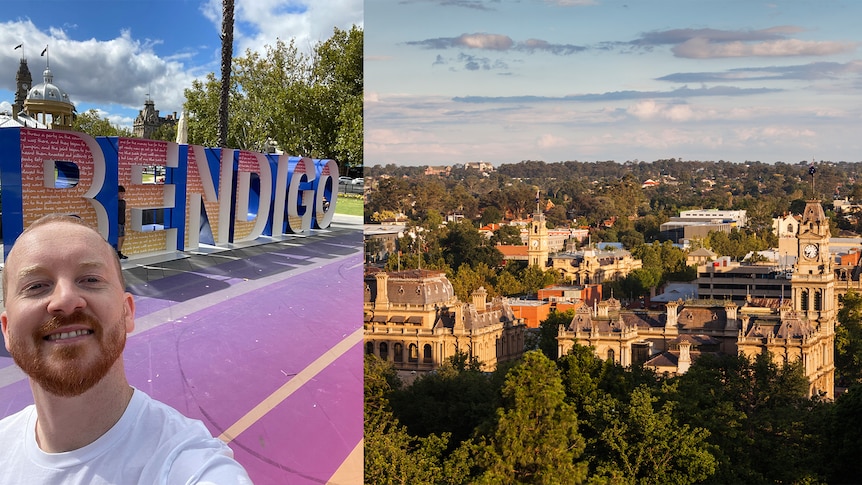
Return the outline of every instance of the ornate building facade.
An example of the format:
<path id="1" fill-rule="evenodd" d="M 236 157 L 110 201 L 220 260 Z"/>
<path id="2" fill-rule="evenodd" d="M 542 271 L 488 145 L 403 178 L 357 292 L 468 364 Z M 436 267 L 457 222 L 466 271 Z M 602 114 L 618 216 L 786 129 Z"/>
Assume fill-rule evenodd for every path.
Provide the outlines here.
<path id="1" fill-rule="evenodd" d="M 364 310 L 365 352 L 393 363 L 397 370 L 424 372 L 434 370 L 458 352 L 477 358 L 486 370 L 493 370 L 498 363 L 519 358 L 524 350 L 526 326 L 522 319 L 516 318 L 508 304 L 501 297 L 488 301 L 486 289 L 480 288 L 473 293 L 471 302 L 461 302 L 455 295 L 451 284 L 442 271 L 415 270 L 368 273 L 365 278 Z"/>
<path id="2" fill-rule="evenodd" d="M 158 129 L 165 125 L 176 125 L 178 120 L 176 112 L 165 117 L 161 117 L 158 110 L 155 109 L 153 100 L 148 97 L 145 101 L 144 107 L 134 121 L 133 126 L 133 132 L 135 137 L 148 139 L 152 139 L 156 133 Z"/>
<path id="3" fill-rule="evenodd" d="M 640 363 L 661 372 L 680 375 L 703 353 L 743 354 L 751 358 L 767 350 L 778 364 L 801 360 L 811 395 L 834 396 L 834 334 L 836 314 L 835 277 L 829 252 L 829 225 L 819 201 L 808 201 L 796 237 L 800 256 L 793 271 L 790 298 L 748 298 L 744 303 L 707 301 L 669 302 L 664 311 L 630 311 L 622 309 L 618 301 L 612 299 L 599 303 L 594 311 L 585 306 L 578 310 L 568 327 L 560 326 L 557 339 L 560 356 L 566 353 L 576 344 L 591 346 L 599 357 L 612 360 L 626 366 Z"/>
<path id="4" fill-rule="evenodd" d="M 577 251 L 556 253 L 550 256 L 551 267 L 560 272 L 567 281 L 575 285 L 588 285 L 601 284 L 622 279 L 634 270 L 642 268 L 642 262 L 638 259 L 633 258 L 630 252 L 621 248 L 615 248 L 606 250 L 587 248 Z"/>

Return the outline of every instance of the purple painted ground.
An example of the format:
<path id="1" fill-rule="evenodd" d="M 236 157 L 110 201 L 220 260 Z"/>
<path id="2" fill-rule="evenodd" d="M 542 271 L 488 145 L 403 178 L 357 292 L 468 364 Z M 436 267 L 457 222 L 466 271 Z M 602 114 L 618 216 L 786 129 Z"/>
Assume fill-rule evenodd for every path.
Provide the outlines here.
<path id="1" fill-rule="evenodd" d="M 158 325 L 129 337 L 125 354 L 127 372 L 132 385 L 204 422 L 216 437 L 296 375 L 362 326 L 362 267 L 361 234 L 354 229 L 353 234 L 332 236 L 323 243 L 308 237 L 300 247 L 280 248 L 238 260 L 129 286 L 138 303 L 136 319 L 139 324 Z M 229 444 L 256 484 L 325 484 L 362 439 L 362 345 L 360 340 Z M 0 386 L 0 416 L 10 415 L 33 401 L 25 378 Z M 0 374 L 16 370 L 8 357 L 0 356 Z"/>

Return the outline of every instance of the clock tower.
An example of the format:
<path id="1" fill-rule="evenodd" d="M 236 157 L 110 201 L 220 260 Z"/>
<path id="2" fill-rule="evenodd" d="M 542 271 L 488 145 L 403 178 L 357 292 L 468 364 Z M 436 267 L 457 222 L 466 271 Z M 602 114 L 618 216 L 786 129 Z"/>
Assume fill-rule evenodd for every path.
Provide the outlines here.
<path id="1" fill-rule="evenodd" d="M 808 345 L 812 346 L 804 360 L 806 374 L 813 373 L 809 378 L 812 382 L 812 391 L 824 392 L 828 397 L 832 397 L 834 382 L 834 340 L 835 320 L 837 315 L 834 282 L 833 260 L 829 248 L 830 231 L 829 224 L 819 200 L 808 200 L 797 233 L 798 247 L 798 257 L 791 280 L 793 310 L 810 324 L 816 331 L 816 338 L 809 339 Z"/>
<path id="2" fill-rule="evenodd" d="M 29 91 L 32 86 L 32 76 L 28 67 L 26 59 L 22 57 L 16 75 L 16 85 L 15 102 L 13 106 L 13 118 L 17 118 L 18 113 L 23 112 L 24 102 Z"/>
<path id="3" fill-rule="evenodd" d="M 548 231 L 544 214 L 541 211 L 539 205 L 539 197 L 537 192 L 537 206 L 530 225 L 527 243 L 528 266 L 535 266 L 543 270 L 546 269 L 549 256 L 548 241 Z"/>
<path id="4" fill-rule="evenodd" d="M 833 263 L 829 248 L 830 231 L 828 222 L 819 200 L 812 200 L 807 202 L 797 234 L 798 248 L 798 257 L 795 270 L 791 279 L 794 307 L 796 311 L 808 312 L 809 318 L 819 318 L 821 314 L 829 318 L 834 317 L 834 282 Z"/>

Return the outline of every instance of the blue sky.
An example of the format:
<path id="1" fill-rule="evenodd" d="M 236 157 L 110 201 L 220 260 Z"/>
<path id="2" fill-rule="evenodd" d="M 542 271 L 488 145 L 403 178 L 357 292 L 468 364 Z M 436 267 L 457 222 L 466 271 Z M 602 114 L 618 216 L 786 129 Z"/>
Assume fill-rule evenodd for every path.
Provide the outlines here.
<path id="1" fill-rule="evenodd" d="M 0 109 L 9 109 L 14 101 L 15 76 L 22 54 L 26 57 L 34 84 L 42 81 L 42 74 L 49 59 L 55 83 L 69 94 L 79 113 L 95 108 L 115 124 L 130 128 L 148 94 L 162 115 L 181 111 L 184 100 L 183 92 L 195 78 L 204 78 L 209 71 L 219 74 L 220 48 L 221 0 L 17 0 L 4 2 L 0 17 L 0 102 Z M 265 46 L 274 44 L 277 38 L 294 39 L 301 50 L 310 51 L 313 45 L 330 37 L 335 26 L 347 30 L 353 25 L 363 26 L 363 0 L 235 0 L 234 56 L 240 56 L 248 50 L 263 51 Z M 47 44 L 48 57 L 39 56 Z M 23 50 L 14 47 L 23 43 Z"/>
<path id="2" fill-rule="evenodd" d="M 684 159 L 797 163 L 803 160 L 862 161 L 862 50 L 862 1 L 659 0 L 645 1 L 577 0 L 366 0 L 365 5 L 365 164 L 437 165 L 478 161 L 513 164 L 522 160 L 565 161 Z"/>

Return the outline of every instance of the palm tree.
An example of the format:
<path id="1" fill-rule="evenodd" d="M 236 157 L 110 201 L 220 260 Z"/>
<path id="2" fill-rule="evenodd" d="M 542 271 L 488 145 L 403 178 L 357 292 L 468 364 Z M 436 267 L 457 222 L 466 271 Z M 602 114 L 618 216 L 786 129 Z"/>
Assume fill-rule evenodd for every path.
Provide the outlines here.
<path id="1" fill-rule="evenodd" d="M 232 52 L 234 21 L 234 0 L 223 0 L 223 14 L 221 39 L 222 43 L 221 68 L 221 92 L 219 110 L 218 133 L 218 146 L 223 148 L 227 146 L 228 128 L 228 115 L 230 84 L 230 78 L 232 62 Z"/>

